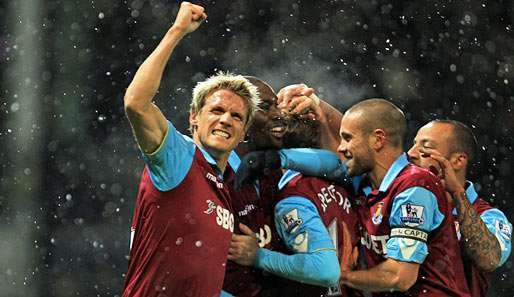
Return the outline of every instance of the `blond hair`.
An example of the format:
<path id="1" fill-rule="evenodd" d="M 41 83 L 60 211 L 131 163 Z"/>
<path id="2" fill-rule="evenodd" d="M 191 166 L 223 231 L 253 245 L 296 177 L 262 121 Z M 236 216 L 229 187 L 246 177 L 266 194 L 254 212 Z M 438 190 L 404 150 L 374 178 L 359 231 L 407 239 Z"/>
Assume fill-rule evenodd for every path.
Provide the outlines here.
<path id="1" fill-rule="evenodd" d="M 259 96 L 258 88 L 247 79 L 240 75 L 236 75 L 229 72 L 224 72 L 220 71 L 206 80 L 198 83 L 193 90 L 193 97 L 190 106 L 190 113 L 198 113 L 205 104 L 207 97 L 215 91 L 220 90 L 227 90 L 231 91 L 245 100 L 248 106 L 248 114 L 245 125 L 247 129 L 252 122 L 261 100 Z M 192 126 L 189 130 L 193 131 Z"/>

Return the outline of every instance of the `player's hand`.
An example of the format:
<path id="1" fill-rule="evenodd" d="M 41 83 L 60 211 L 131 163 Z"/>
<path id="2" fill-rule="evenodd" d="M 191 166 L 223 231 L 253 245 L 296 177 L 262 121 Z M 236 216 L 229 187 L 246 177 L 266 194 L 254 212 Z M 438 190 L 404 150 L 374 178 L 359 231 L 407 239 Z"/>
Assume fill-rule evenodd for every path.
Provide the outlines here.
<path id="1" fill-rule="evenodd" d="M 258 240 L 256 234 L 247 226 L 241 223 L 240 222 L 239 228 L 243 234 L 241 235 L 233 234 L 229 249 L 228 255 L 228 259 L 233 261 L 240 265 L 249 266 L 253 266 L 256 260 L 257 253 L 258 247 L 259 249 Z"/>
<path id="2" fill-rule="evenodd" d="M 454 170 L 453 169 L 449 160 L 448 160 L 438 151 L 434 149 L 422 148 L 421 147 L 420 152 L 422 157 L 428 157 L 436 161 L 439 167 L 439 173 L 438 175 L 443 183 L 445 190 L 451 193 L 457 193 L 465 190 L 462 185 L 458 180 Z"/>
<path id="3" fill-rule="evenodd" d="M 204 21 L 207 17 L 203 7 L 198 5 L 193 4 L 189 2 L 182 2 L 174 23 L 172 27 L 173 28 L 181 32 L 185 35 L 194 31 L 198 28 L 202 21 Z"/>
<path id="4" fill-rule="evenodd" d="M 241 189 L 243 185 L 249 184 L 256 180 L 260 177 L 268 173 L 281 167 L 281 163 L 279 153 L 277 150 L 267 150 L 263 151 L 254 151 L 247 154 L 241 159 L 241 163 L 236 173 L 236 176 L 234 182 L 234 187 L 237 189 Z"/>
<path id="5" fill-rule="evenodd" d="M 297 85 L 292 85 L 282 88 L 277 95 L 278 99 L 278 108 L 283 112 L 290 113 L 294 113 L 307 116 L 312 119 L 320 119 L 323 115 L 322 111 L 319 105 L 320 100 L 319 99 L 314 92 L 314 89 L 308 87 L 304 84 L 295 84 Z"/>

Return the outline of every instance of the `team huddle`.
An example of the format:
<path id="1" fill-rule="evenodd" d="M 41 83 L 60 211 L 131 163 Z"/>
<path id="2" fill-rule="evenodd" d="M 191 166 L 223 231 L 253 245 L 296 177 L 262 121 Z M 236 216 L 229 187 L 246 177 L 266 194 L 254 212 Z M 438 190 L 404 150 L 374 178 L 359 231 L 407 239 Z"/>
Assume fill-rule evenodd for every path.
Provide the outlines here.
<path id="1" fill-rule="evenodd" d="M 407 128 L 406 116 L 395 104 L 383 99 L 368 99 L 360 101 L 342 113 L 314 95 L 314 89 L 302 84 L 284 87 L 276 94 L 267 83 L 258 78 L 221 72 L 197 84 L 193 91 L 189 120 L 191 137 L 180 133 L 153 102 L 166 65 L 173 51 L 183 37 L 196 30 L 207 16 L 201 6 L 182 2 L 174 23 L 156 48 L 139 68 L 125 94 L 125 109 L 146 165 L 140 181 L 131 229 L 130 255 L 123 296 L 190 296 L 197 297 L 230 296 L 410 296 L 486 296 L 491 272 L 505 263 L 510 254 L 512 226 L 503 213 L 478 196 L 472 183 L 466 179 L 466 172 L 476 154 L 476 140 L 471 130 L 462 123 L 450 120 L 434 120 L 419 129 L 410 149 L 404 153 L 404 140 Z"/>

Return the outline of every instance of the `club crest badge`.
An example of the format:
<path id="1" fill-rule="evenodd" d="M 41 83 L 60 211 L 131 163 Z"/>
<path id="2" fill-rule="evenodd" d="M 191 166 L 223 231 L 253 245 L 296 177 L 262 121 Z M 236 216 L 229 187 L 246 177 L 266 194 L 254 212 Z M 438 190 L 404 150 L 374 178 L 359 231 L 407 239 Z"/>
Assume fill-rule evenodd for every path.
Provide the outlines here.
<path id="1" fill-rule="evenodd" d="M 424 206 L 409 204 L 411 203 L 408 203 L 401 205 L 401 216 L 400 218 L 401 222 L 407 226 L 411 227 L 415 227 L 420 225 L 423 224 L 424 220 L 423 211 L 424 213 Z"/>
<path id="2" fill-rule="evenodd" d="M 456 232 L 457 238 L 460 242 L 461 239 L 460 224 L 458 221 L 454 221 Z"/>
<path id="3" fill-rule="evenodd" d="M 381 224 L 383 218 L 383 214 L 382 214 L 384 203 L 382 202 L 380 202 L 377 207 L 372 217 L 372 220 L 373 224 L 377 225 Z"/>

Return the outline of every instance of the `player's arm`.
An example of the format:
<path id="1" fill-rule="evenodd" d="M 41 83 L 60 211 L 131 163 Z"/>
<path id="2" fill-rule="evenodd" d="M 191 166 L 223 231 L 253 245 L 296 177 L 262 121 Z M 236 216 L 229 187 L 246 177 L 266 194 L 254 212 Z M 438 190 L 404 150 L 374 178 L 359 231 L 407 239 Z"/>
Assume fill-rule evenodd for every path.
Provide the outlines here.
<path id="1" fill-rule="evenodd" d="M 308 111 L 314 112 L 315 117 L 320 123 L 321 147 L 335 152 L 340 142 L 340 137 L 339 133 L 340 123 L 342 119 L 342 114 L 336 109 L 326 102 L 318 98 L 315 93 L 314 89 L 310 88 L 304 84 L 295 84 L 283 88 L 277 93 L 279 108 L 285 111 L 302 114 Z"/>
<path id="2" fill-rule="evenodd" d="M 443 173 L 441 177 L 444 179 L 445 188 L 450 194 L 457 211 L 457 215 L 460 226 L 460 230 L 462 237 L 461 242 L 464 246 L 464 252 L 472 262 L 473 261 L 476 267 L 483 271 L 489 272 L 494 270 L 505 262 L 510 254 L 511 248 L 511 238 L 512 226 L 503 213 L 496 209 L 487 211 L 479 215 L 469 200 L 464 188 L 458 180 L 448 160 L 441 155 L 438 151 L 430 149 L 425 149 L 421 152 L 437 161 Z"/>
<path id="3" fill-rule="evenodd" d="M 375 292 L 388 291 L 406 291 L 416 282 L 420 265 L 416 263 L 403 262 L 392 259 L 387 259 L 387 260 L 376 266 L 368 270 L 352 271 L 342 272 L 341 277 L 341 282 L 344 284 L 356 289 Z"/>
<path id="4" fill-rule="evenodd" d="M 151 153 L 157 150 L 161 144 L 166 134 L 168 127 L 167 121 L 162 113 L 159 109 L 152 101 L 159 88 L 163 72 L 172 52 L 179 42 L 185 35 L 194 31 L 206 17 L 203 7 L 186 2 L 182 2 L 174 24 L 167 32 L 157 47 L 138 69 L 131 83 L 127 89 L 124 98 L 125 110 L 141 150 L 145 153 Z"/>
<path id="5" fill-rule="evenodd" d="M 427 240 L 429 233 L 439 227 L 445 217 L 439 210 L 437 199 L 434 194 L 425 188 L 417 187 L 411 187 L 398 194 L 394 199 L 389 219 L 391 230 L 390 237 L 386 243 L 387 253 L 387 261 L 369 270 L 343 272 L 342 282 L 357 289 L 366 290 L 387 291 L 391 290 L 406 291 L 415 283 L 418 276 L 419 265 L 423 263 L 428 254 Z M 366 281 L 359 279 L 363 277 Z"/>
<path id="6" fill-rule="evenodd" d="M 236 178 L 236 185 L 248 183 L 269 171 L 281 168 L 286 169 L 290 169 L 311 176 L 321 177 L 324 179 L 341 183 L 346 179 L 347 167 L 339 158 L 336 154 L 331 151 L 319 149 L 300 148 L 296 149 L 286 149 L 278 150 L 254 151 L 247 154 L 243 157 L 237 171 Z"/>
<path id="7" fill-rule="evenodd" d="M 492 271 L 500 266 L 501 252 L 500 243 L 493 233 L 489 231 L 488 227 L 469 201 L 464 188 L 451 193 L 452 199 L 456 207 L 458 220 L 460 225 L 460 230 L 462 237 L 461 241 L 464 246 L 465 253 L 474 263 L 476 267 L 483 271 Z"/>
<path id="8" fill-rule="evenodd" d="M 337 285 L 340 274 L 339 264 L 336 252 L 327 230 L 320 218 L 316 208 L 308 199 L 301 197 L 290 197 L 278 203 L 275 209 L 275 223 L 279 235 L 287 247 L 294 254 L 288 255 L 262 248 L 257 248 L 255 244 L 250 244 L 255 248 L 255 252 L 241 251 L 241 242 L 238 246 L 233 241 L 229 250 L 229 259 L 233 260 L 242 265 L 253 265 L 273 274 L 296 281 L 326 287 Z"/>

